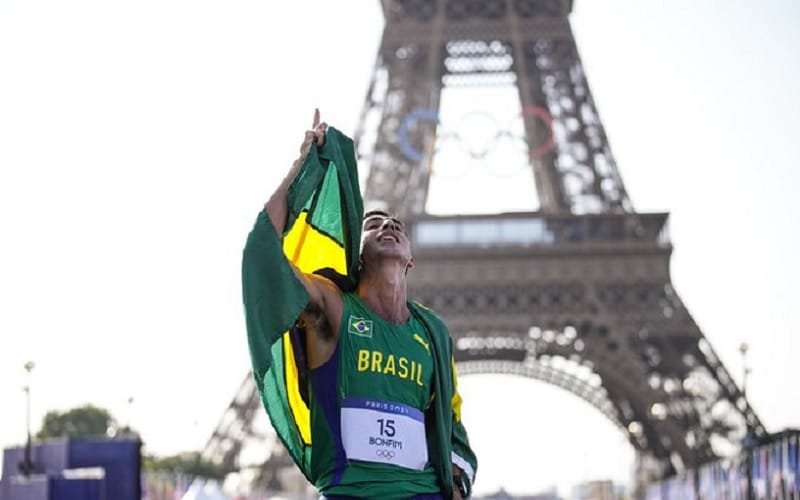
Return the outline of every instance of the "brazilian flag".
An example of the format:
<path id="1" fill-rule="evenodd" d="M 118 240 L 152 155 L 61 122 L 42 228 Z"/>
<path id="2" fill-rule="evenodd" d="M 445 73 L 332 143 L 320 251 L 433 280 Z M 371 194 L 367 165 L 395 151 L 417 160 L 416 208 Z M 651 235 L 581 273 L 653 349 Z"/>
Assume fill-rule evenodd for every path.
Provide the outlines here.
<path id="1" fill-rule="evenodd" d="M 284 234 L 278 235 L 266 213 L 261 211 L 245 246 L 242 272 L 244 301 L 250 351 L 254 378 L 272 423 L 291 456 L 309 480 L 311 439 L 304 340 L 297 320 L 309 302 L 308 294 L 288 263 L 290 260 L 302 273 L 317 273 L 326 276 L 346 291 L 354 289 L 357 282 L 357 276 L 363 206 L 359 188 L 353 141 L 331 126 L 327 131 L 325 146 L 312 148 L 288 190 L 288 214 Z"/>

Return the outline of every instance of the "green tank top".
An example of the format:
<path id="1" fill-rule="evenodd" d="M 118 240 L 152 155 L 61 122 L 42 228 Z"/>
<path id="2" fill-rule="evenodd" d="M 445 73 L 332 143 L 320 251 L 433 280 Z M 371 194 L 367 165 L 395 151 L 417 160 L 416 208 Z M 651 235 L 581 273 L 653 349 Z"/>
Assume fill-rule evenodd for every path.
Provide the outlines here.
<path id="1" fill-rule="evenodd" d="M 431 385 L 434 365 L 426 331 L 412 315 L 406 323 L 401 325 L 390 323 L 372 312 L 355 294 L 345 294 L 343 313 L 336 350 L 330 360 L 311 372 L 311 420 L 312 446 L 311 465 L 314 483 L 324 494 L 373 498 L 407 498 L 414 495 L 439 492 L 436 475 L 428 456 L 425 411 L 432 400 Z"/>

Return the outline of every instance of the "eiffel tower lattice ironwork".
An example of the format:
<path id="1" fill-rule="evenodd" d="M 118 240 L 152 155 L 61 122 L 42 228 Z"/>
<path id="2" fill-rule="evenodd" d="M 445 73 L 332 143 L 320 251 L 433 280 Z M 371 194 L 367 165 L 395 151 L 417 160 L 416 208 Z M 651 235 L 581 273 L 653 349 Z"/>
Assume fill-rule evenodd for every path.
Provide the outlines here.
<path id="1" fill-rule="evenodd" d="M 670 243 L 666 231 L 667 213 L 637 213 L 632 206 L 614 160 L 586 80 L 568 18 L 573 6 L 571 0 L 382 0 L 386 24 L 356 139 L 362 164 L 370 162 L 365 199 L 367 208 L 381 206 L 408 219 L 417 266 L 410 276 L 410 295 L 445 316 L 453 335 L 459 373 L 514 373 L 554 384 L 583 398 L 620 427 L 639 454 L 659 476 L 701 464 L 737 449 L 746 432 L 764 438 L 766 430 L 673 289 L 669 274 Z M 540 205 L 539 212 L 434 217 L 424 212 L 437 133 L 436 115 L 443 87 L 492 84 L 509 81 L 517 90 L 524 117 L 524 129 Z M 246 440 L 261 437 L 253 429 L 254 413 L 262 413 L 255 387 L 248 377 L 208 444 L 205 456 L 234 469 L 240 466 Z M 274 465 L 287 463 L 277 449 Z"/>

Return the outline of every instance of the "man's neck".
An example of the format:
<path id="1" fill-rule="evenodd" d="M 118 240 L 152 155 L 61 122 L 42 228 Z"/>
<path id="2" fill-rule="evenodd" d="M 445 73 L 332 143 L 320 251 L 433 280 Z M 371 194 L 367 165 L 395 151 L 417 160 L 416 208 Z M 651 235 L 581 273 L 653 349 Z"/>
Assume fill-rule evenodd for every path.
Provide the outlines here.
<path id="1" fill-rule="evenodd" d="M 410 313 L 407 306 L 406 271 L 406 266 L 398 261 L 386 261 L 371 269 L 362 271 L 357 291 L 358 296 L 366 303 L 371 310 L 387 321 L 399 324 L 405 323 L 408 319 Z"/>

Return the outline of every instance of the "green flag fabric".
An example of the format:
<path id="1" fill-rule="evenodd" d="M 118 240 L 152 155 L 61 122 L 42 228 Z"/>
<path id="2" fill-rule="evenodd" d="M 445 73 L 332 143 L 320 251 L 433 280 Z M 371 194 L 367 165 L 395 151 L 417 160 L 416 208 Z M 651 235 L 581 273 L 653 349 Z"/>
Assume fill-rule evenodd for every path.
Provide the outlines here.
<path id="1" fill-rule="evenodd" d="M 327 130 L 325 146 L 312 148 L 288 190 L 288 215 L 283 236 L 278 237 L 265 211 L 260 213 L 246 244 L 243 260 L 243 294 L 253 374 L 273 426 L 293 459 L 308 478 L 311 439 L 304 359 L 302 355 L 302 343 L 293 327 L 309 300 L 307 292 L 292 270 L 289 260 L 303 273 L 322 273 L 345 288 L 354 287 L 357 279 L 361 221 L 363 208 L 352 141 L 332 127 Z"/>

